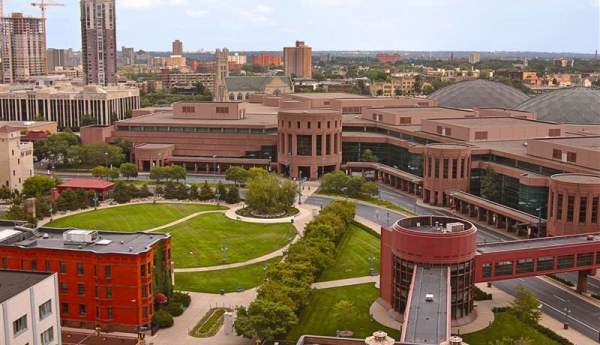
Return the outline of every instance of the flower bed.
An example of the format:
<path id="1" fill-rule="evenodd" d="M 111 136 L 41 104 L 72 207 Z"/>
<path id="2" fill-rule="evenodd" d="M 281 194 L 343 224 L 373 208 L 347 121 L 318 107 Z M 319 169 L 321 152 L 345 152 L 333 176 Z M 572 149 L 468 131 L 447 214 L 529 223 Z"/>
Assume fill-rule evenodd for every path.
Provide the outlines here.
<path id="1" fill-rule="evenodd" d="M 217 333 L 223 324 L 224 320 L 224 316 L 225 312 L 229 312 L 232 310 L 225 308 L 213 308 L 208 311 L 204 316 L 190 332 L 189 335 L 195 337 L 200 338 L 204 338 L 211 337 L 217 334 Z"/>

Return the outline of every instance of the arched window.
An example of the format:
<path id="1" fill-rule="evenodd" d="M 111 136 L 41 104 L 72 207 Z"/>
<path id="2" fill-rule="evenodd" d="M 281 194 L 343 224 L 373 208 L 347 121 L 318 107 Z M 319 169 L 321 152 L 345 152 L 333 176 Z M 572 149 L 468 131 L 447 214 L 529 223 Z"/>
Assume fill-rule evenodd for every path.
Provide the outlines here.
<path id="1" fill-rule="evenodd" d="M 235 95 L 232 93 L 230 93 L 229 98 L 230 101 L 234 101 L 235 99 Z"/>
<path id="2" fill-rule="evenodd" d="M 239 101 L 243 100 L 243 96 L 242 93 L 238 93 L 237 98 L 238 102 Z"/>
<path id="3" fill-rule="evenodd" d="M 250 93 L 248 93 L 245 95 L 245 99 L 248 100 L 250 99 Z"/>
<path id="4" fill-rule="evenodd" d="M 274 96 L 279 96 L 281 95 L 281 91 L 278 89 L 276 89 L 273 93 Z"/>

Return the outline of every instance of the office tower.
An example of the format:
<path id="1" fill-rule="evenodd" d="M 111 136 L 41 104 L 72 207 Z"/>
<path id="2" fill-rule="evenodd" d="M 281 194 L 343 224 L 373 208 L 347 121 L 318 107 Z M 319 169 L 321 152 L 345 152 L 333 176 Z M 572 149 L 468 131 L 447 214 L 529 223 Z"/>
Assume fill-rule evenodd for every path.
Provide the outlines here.
<path id="1" fill-rule="evenodd" d="M 123 46 L 121 51 L 122 57 L 122 63 L 125 65 L 131 65 L 135 64 L 135 52 L 134 48 L 128 48 Z"/>
<path id="2" fill-rule="evenodd" d="M 1 18 L 0 23 L 1 36 L 2 80 L 3 83 L 10 83 L 18 81 L 26 81 L 31 79 L 31 77 L 47 75 L 45 19 L 41 18 L 26 17 L 21 13 L 14 13 L 9 17 Z"/>
<path id="3" fill-rule="evenodd" d="M 312 78 L 312 48 L 308 46 L 302 41 L 296 41 L 295 47 L 284 47 L 284 63 L 285 75 L 287 76 L 306 79 Z"/>
<path id="4" fill-rule="evenodd" d="M 182 41 L 178 40 L 174 40 L 172 44 L 172 55 L 182 56 L 183 54 L 183 45 Z"/>
<path id="5" fill-rule="evenodd" d="M 116 84 L 117 80 L 116 74 L 117 70 L 116 35 L 116 19 L 115 0 L 81 0 L 81 20 L 82 42 L 82 61 L 84 72 L 84 76 L 86 84 L 98 84 L 103 85 L 112 84 Z"/>
<path id="6" fill-rule="evenodd" d="M 56 67 L 70 67 L 78 65 L 72 49 L 65 49 L 47 48 L 48 71 L 52 72 L 56 70 Z"/>
<path id="7" fill-rule="evenodd" d="M 215 55 L 216 66 L 215 77 L 214 90 L 213 97 L 215 101 L 222 102 L 226 101 L 226 93 L 225 80 L 229 75 L 229 62 L 228 64 L 229 51 L 226 47 L 221 50 L 219 49 L 216 50 Z"/>

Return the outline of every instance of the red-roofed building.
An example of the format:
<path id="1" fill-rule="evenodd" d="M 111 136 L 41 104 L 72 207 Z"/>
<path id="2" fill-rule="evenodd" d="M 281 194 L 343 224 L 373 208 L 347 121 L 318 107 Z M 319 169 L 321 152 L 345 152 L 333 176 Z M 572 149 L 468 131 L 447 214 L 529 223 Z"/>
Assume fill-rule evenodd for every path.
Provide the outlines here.
<path id="1" fill-rule="evenodd" d="M 104 200 L 108 193 L 110 193 L 114 187 L 114 183 L 98 179 L 73 179 L 64 182 L 56 188 L 59 194 L 68 189 L 76 190 L 80 189 L 92 192 L 98 193 L 99 200 Z"/>

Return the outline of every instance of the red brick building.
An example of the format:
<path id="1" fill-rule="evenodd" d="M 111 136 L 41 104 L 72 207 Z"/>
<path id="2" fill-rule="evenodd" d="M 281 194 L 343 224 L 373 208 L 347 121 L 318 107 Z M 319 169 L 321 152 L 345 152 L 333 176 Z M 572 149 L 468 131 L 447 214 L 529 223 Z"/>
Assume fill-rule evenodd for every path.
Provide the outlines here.
<path id="1" fill-rule="evenodd" d="M 87 328 L 99 327 L 104 331 L 138 332 L 141 328 L 150 326 L 154 313 L 154 299 L 156 286 L 170 286 L 172 273 L 171 258 L 171 237 L 167 234 L 126 233 L 40 228 L 35 231 L 15 226 L 9 222 L 1 222 L 0 227 L 0 253 L 1 267 L 5 269 L 57 272 L 62 325 L 66 327 Z"/>
<path id="2" fill-rule="evenodd" d="M 283 65 L 282 56 L 278 54 L 260 54 L 258 55 L 254 55 L 252 58 L 251 62 L 253 65 L 268 66 L 274 65 L 275 66 L 279 66 Z"/>

